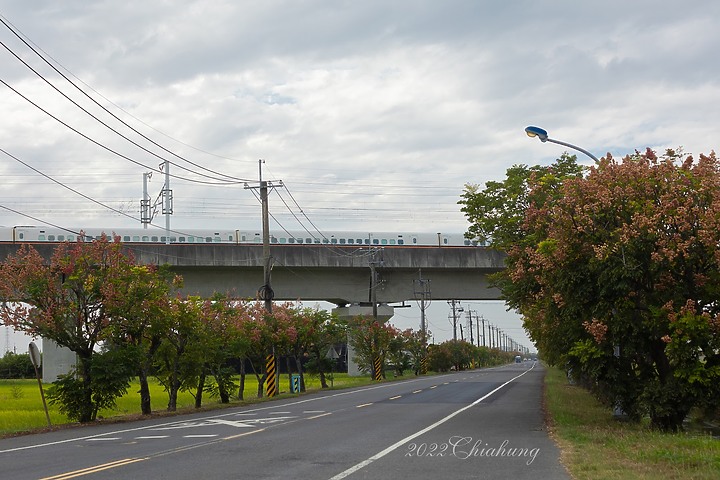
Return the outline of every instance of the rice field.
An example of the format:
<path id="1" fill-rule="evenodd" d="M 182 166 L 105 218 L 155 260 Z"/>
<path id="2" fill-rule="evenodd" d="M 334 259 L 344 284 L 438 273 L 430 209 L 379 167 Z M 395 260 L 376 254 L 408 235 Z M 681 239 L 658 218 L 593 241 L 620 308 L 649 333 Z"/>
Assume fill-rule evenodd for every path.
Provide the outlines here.
<path id="1" fill-rule="evenodd" d="M 37 380 L 0 380 L 0 436 L 14 433 L 40 429 L 47 427 L 47 421 Z M 117 400 L 115 409 L 101 410 L 98 414 L 98 419 L 109 419 L 140 414 L 139 382 L 135 381 L 131 385 L 126 394 Z M 167 411 L 168 395 L 160 384 L 152 379 L 150 385 L 152 411 L 159 414 Z M 254 375 L 246 377 L 243 403 L 237 400 L 237 391 L 230 405 L 238 405 L 260 401 L 257 397 L 257 381 Z M 370 377 L 350 377 L 345 374 L 334 374 L 334 388 L 340 388 L 363 385 L 371 382 Z M 194 410 L 195 400 L 190 392 L 178 392 L 177 410 Z M 61 414 L 55 406 L 48 404 L 50 420 L 53 426 L 70 423 L 67 417 Z M 307 375 L 305 378 L 307 391 L 320 390 L 319 378 Z M 290 392 L 288 375 L 282 375 L 279 380 L 279 393 Z M 219 399 L 210 397 L 206 392 L 203 396 L 203 407 L 220 406 Z M 42 387 L 47 390 L 49 384 Z"/>

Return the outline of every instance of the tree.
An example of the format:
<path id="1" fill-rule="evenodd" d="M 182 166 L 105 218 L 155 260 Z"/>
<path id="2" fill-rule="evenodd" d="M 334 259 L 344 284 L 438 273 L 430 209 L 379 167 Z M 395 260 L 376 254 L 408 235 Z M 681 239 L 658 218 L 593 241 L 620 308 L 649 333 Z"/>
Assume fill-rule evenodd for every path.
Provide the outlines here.
<path id="1" fill-rule="evenodd" d="M 61 402 L 68 400 L 65 406 L 69 416 L 82 422 L 93 421 L 100 406 L 110 404 L 118 394 L 123 394 L 122 381 L 126 386 L 129 378 L 115 378 L 122 384 L 113 388 L 104 388 L 99 382 L 102 377 L 94 377 L 99 368 L 93 368 L 93 361 L 97 355 L 97 348 L 105 338 L 111 318 L 106 308 L 107 288 L 116 284 L 116 275 L 134 263 L 133 259 L 122 251 L 122 245 L 104 236 L 91 242 L 79 241 L 73 244 L 67 243 L 58 246 L 48 264 L 32 247 L 23 244 L 16 254 L 9 257 L 0 266 L 0 300 L 3 300 L 0 316 L 4 322 L 32 336 L 39 336 L 53 340 L 59 345 L 66 347 L 76 353 L 78 361 L 75 371 L 77 377 L 66 377 L 66 383 L 74 381 L 72 388 L 58 389 L 56 399 Z M 72 399 L 63 396 L 63 392 L 72 392 Z M 54 397 L 51 390 L 49 396 Z"/>
<path id="2" fill-rule="evenodd" d="M 18 354 L 8 351 L 0 360 L 0 378 L 12 379 L 27 378 L 32 378 L 36 375 L 29 354 Z"/>
<path id="3" fill-rule="evenodd" d="M 369 317 L 360 316 L 353 319 L 349 322 L 349 342 L 354 349 L 357 356 L 355 360 L 361 370 L 368 372 L 373 371 L 373 362 L 376 357 L 380 359 L 380 363 L 383 370 L 381 373 L 384 378 L 384 365 L 390 344 L 391 340 L 398 335 L 398 330 L 390 324 L 377 321 Z"/>
<path id="4" fill-rule="evenodd" d="M 714 154 L 700 156 L 698 161 L 670 150 L 660 159 L 650 150 L 627 157 L 618 163 L 609 155 L 585 177 L 569 176 L 550 188 L 539 174 L 528 178 L 529 191 L 519 241 L 501 244 L 508 251 L 507 270 L 494 279 L 511 305 L 524 315 L 524 325 L 544 355 L 554 363 L 569 362 L 574 372 L 587 380 L 599 396 L 611 404 L 618 404 L 631 416 L 649 415 L 654 426 L 664 430 L 677 430 L 692 405 L 717 404 L 720 359 L 717 338 L 720 328 L 720 248 L 720 168 Z"/>
<path id="5" fill-rule="evenodd" d="M 169 295 L 175 289 L 181 286 L 182 279 L 171 274 L 167 268 L 150 265 L 126 265 L 124 271 L 118 271 L 113 284 L 106 289 L 106 307 L 113 320 L 109 326 L 110 330 L 109 339 L 117 348 L 131 348 L 135 353 L 130 358 L 136 369 L 140 385 L 141 414 L 148 415 L 152 413 L 150 392 L 148 379 L 151 374 L 155 353 L 160 346 L 162 338 L 169 330 Z"/>
<path id="6" fill-rule="evenodd" d="M 321 388 L 328 388 L 326 375 L 333 372 L 333 365 L 337 359 L 327 357 L 328 352 L 337 345 L 345 342 L 347 338 L 347 324 L 338 320 L 337 316 L 323 310 L 317 309 L 306 309 L 303 314 L 311 318 L 314 326 L 312 333 L 307 339 L 307 348 L 310 359 L 308 363 L 308 369 L 313 373 L 318 374 L 321 384 Z"/>
<path id="7" fill-rule="evenodd" d="M 176 411 L 178 392 L 196 387 L 199 379 L 205 368 L 207 331 L 203 327 L 204 301 L 197 297 L 188 296 L 173 298 L 169 305 L 169 329 L 163 337 L 155 355 L 155 376 L 168 393 L 168 411 Z"/>

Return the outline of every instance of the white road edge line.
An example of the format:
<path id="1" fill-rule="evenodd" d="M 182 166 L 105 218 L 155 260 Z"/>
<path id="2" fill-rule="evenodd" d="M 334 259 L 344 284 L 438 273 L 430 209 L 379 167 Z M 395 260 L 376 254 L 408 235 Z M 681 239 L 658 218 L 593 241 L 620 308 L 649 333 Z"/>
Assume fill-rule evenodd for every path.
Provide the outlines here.
<path id="1" fill-rule="evenodd" d="M 517 379 L 523 376 L 535 367 L 535 363 L 531 368 L 526 370 L 522 373 L 502 384 L 487 394 L 468 405 L 452 413 L 433 424 L 397 442 L 389 447 L 348 469 L 330 478 L 329 480 L 339 480 L 343 479 L 365 467 L 411 441 L 411 440 L 428 432 L 439 426 L 468 409 L 478 404 L 491 396 L 503 388 Z"/>

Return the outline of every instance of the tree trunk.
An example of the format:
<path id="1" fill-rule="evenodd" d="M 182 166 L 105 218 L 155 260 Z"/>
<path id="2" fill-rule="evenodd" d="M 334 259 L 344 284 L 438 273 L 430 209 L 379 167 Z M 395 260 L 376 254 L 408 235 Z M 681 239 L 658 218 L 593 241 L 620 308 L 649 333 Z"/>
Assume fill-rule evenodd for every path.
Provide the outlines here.
<path id="1" fill-rule="evenodd" d="M 246 373 L 245 363 L 245 359 L 243 358 L 241 362 L 240 371 L 240 384 L 239 388 L 238 395 L 239 400 L 244 400 L 245 379 Z"/>
<path id="2" fill-rule="evenodd" d="M 292 374 L 291 367 L 290 355 L 286 355 L 286 367 L 288 378 L 289 383 L 289 387 L 288 392 L 293 392 Z"/>
<path id="3" fill-rule="evenodd" d="M 79 406 L 78 419 L 81 423 L 89 422 L 95 420 L 96 412 L 92 397 L 92 391 L 91 374 L 90 370 L 92 354 L 88 355 L 82 355 L 78 354 L 80 370 L 79 372 L 82 382 L 82 399 L 83 397 L 82 404 Z"/>
<path id="4" fill-rule="evenodd" d="M 200 375 L 198 380 L 198 384 L 195 397 L 195 408 L 197 409 L 201 408 L 202 402 L 203 392 L 205 384 L 206 376 L 204 370 Z"/>
<path id="5" fill-rule="evenodd" d="M 150 342 L 150 345 L 147 351 L 144 359 L 141 363 L 139 372 L 141 413 L 144 415 L 149 415 L 152 413 L 151 398 L 148 379 L 153 360 L 154 355 L 160 345 L 160 337 L 153 337 Z"/>
<path id="6" fill-rule="evenodd" d="M 141 411 L 143 415 L 149 415 L 152 413 L 151 404 L 151 399 L 149 387 L 148 377 L 146 368 L 142 366 L 139 371 L 140 395 Z"/>
<path id="7" fill-rule="evenodd" d="M 297 355 L 296 354 L 294 358 L 295 360 L 296 366 L 298 373 L 300 377 L 300 392 L 305 392 L 306 390 L 304 377 L 304 373 L 302 365 L 301 358 Z"/>

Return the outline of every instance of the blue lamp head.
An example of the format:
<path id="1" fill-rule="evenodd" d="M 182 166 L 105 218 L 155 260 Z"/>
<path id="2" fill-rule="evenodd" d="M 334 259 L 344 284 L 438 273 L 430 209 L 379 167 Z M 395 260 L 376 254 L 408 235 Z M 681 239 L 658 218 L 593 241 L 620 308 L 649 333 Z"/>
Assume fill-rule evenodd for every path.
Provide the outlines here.
<path id="1" fill-rule="evenodd" d="M 529 126 L 525 128 L 526 134 L 530 137 L 535 137 L 539 138 L 541 142 L 546 142 L 548 138 L 548 134 L 547 131 L 539 127 L 533 126 Z"/>

